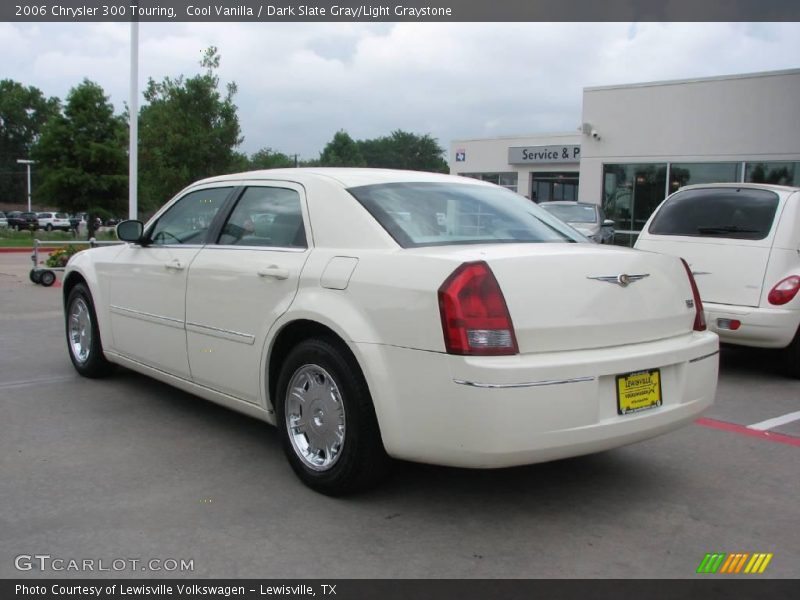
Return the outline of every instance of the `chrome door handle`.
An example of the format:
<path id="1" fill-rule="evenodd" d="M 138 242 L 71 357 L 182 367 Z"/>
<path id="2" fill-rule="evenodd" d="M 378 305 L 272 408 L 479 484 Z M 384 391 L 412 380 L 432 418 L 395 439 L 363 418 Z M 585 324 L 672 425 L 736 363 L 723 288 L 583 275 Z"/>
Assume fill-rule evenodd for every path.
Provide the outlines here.
<path id="1" fill-rule="evenodd" d="M 169 270 L 174 270 L 179 271 L 185 269 L 184 265 L 178 260 L 176 259 L 172 261 L 164 264 L 164 267 Z"/>
<path id="2" fill-rule="evenodd" d="M 260 277 L 269 277 L 280 280 L 284 280 L 289 278 L 289 270 L 281 268 L 276 265 L 272 265 L 258 270 L 257 272 Z"/>

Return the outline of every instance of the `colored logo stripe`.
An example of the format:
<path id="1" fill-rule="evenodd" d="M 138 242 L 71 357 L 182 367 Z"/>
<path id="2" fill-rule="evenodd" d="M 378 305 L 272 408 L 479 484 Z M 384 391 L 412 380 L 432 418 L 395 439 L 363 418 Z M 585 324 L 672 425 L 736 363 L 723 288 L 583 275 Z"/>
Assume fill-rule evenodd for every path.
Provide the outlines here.
<path id="1" fill-rule="evenodd" d="M 703 560 L 697 570 L 697 573 L 716 573 L 726 556 L 724 553 L 715 553 L 711 554 L 706 554 Z"/>
<path id="2" fill-rule="evenodd" d="M 752 559 L 745 569 L 744 573 L 763 573 L 774 555 L 771 553 L 763 553 L 759 554 L 754 554 Z"/>
<path id="3" fill-rule="evenodd" d="M 757 574 L 764 573 L 773 556 L 773 553 L 707 553 L 697 569 L 696 573 L 711 574 L 738 574 L 742 572 L 746 574 Z"/>

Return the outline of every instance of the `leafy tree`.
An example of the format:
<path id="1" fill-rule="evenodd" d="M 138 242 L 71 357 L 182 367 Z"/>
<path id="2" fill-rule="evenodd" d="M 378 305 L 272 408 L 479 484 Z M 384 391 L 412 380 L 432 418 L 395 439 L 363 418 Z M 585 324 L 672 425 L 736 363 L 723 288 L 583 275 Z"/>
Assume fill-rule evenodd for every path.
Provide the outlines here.
<path id="1" fill-rule="evenodd" d="M 0 82 L 0 200 L 11 202 L 20 202 L 27 196 L 27 184 L 24 167 L 16 163 L 17 159 L 26 159 L 30 157 L 32 148 L 37 140 L 46 121 L 60 110 L 59 101 L 56 97 L 46 98 L 38 88 L 32 86 L 26 87 L 16 81 L 5 79 Z M 38 170 L 34 168 L 33 175 L 38 177 Z"/>
<path id="2" fill-rule="evenodd" d="M 429 135 L 418 135 L 400 130 L 394 130 L 391 135 L 357 142 L 361 154 L 369 167 L 406 169 L 447 173 L 449 169 L 447 164 L 443 158 L 444 149 L 439 146 L 437 141 Z"/>
<path id="3" fill-rule="evenodd" d="M 319 166 L 336 167 L 363 167 L 368 165 L 359 149 L 359 145 L 345 131 L 341 130 L 335 134 L 333 138 L 325 147 L 320 155 Z"/>
<path id="4" fill-rule="evenodd" d="M 66 211 L 75 211 L 100 208 L 119 214 L 123 212 L 127 194 L 127 128 L 123 118 L 114 114 L 113 107 L 101 86 L 86 79 L 69 92 L 63 112 L 52 116 L 43 127 L 41 137 L 31 152 L 40 173 L 38 197 L 42 203 L 55 205 Z"/>
<path id="5" fill-rule="evenodd" d="M 280 152 L 273 151 L 271 148 L 265 147 L 251 155 L 249 161 L 251 169 L 262 169 L 285 168 L 290 168 L 295 166 L 295 158 Z"/>
<path id="6" fill-rule="evenodd" d="M 143 212 L 155 209 L 192 181 L 206 177 L 235 171 L 243 167 L 242 154 L 234 151 L 242 140 L 236 105 L 232 102 L 238 88 L 234 82 L 227 84 L 223 95 L 219 89 L 219 79 L 216 73 L 221 60 L 216 47 L 212 46 L 206 50 L 200 63 L 206 72 L 187 79 L 182 75 L 176 78 L 165 77 L 160 83 L 149 79 L 144 95 L 147 104 L 141 108 L 139 119 L 140 156 L 139 205 Z"/>

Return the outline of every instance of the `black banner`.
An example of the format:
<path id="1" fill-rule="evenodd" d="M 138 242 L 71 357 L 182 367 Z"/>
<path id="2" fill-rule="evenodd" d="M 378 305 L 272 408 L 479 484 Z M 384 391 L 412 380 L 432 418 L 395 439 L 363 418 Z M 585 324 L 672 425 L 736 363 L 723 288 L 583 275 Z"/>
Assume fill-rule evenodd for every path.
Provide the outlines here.
<path id="1" fill-rule="evenodd" d="M 190 600 L 230 598 L 257 600 L 276 598 L 291 600 L 314 598 L 340 600 L 468 600 L 476 599 L 529 600 L 576 600 L 634 598 L 644 600 L 700 599 L 705 600 L 731 600 L 765 598 L 780 600 L 797 598 L 800 587 L 798 580 L 762 580 L 738 578 L 723 579 L 713 576 L 700 576 L 690 580 L 340 580 L 110 580 L 106 579 L 42 580 L 3 580 L 0 584 L 0 596 L 6 600 L 24 598 L 46 600 L 82 599 L 117 600 L 140 598 L 155 600 Z"/>
<path id="2" fill-rule="evenodd" d="M 58 21 L 63 22 L 122 21 L 138 20 L 143 22 L 202 21 L 225 22 L 410 22 L 494 22 L 665 21 L 701 22 L 706 21 L 775 22 L 780 21 L 800 21 L 800 3 L 795 0 L 601 0 L 397 0 L 381 2 L 350 0 L 117 0 L 13 0 L 0 3 L 0 20 L 22 22 Z"/>

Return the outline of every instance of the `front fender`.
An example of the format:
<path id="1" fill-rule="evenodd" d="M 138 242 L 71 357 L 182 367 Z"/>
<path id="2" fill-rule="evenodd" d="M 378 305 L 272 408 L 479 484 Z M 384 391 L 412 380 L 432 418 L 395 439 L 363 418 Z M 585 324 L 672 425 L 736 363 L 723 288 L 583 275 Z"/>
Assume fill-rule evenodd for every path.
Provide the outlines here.
<path id="1" fill-rule="evenodd" d="M 80 278 L 86 283 L 92 296 L 102 343 L 104 350 L 113 350 L 113 338 L 111 326 L 109 307 L 111 266 L 123 246 L 107 246 L 81 251 L 71 257 L 65 269 L 63 293 L 63 301 L 66 312 L 66 303 L 69 292 L 73 286 L 75 278 Z"/>

